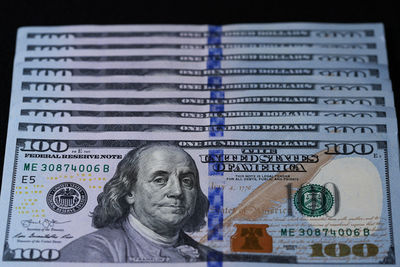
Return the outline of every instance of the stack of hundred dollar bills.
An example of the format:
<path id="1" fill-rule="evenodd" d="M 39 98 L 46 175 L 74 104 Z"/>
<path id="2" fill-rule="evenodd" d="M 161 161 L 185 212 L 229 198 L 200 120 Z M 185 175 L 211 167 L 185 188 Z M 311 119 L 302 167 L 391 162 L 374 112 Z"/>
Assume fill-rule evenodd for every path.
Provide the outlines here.
<path id="1" fill-rule="evenodd" d="M 367 266 L 377 264 L 400 265 L 400 186 L 396 112 L 389 73 L 383 24 L 275 23 L 271 24 L 195 25 L 142 25 L 23 27 L 18 30 L 10 107 L 10 115 L 2 180 L 0 237 L 2 266 L 108 266 L 112 263 L 129 263 L 135 266 L 236 266 L 336 265 Z"/>

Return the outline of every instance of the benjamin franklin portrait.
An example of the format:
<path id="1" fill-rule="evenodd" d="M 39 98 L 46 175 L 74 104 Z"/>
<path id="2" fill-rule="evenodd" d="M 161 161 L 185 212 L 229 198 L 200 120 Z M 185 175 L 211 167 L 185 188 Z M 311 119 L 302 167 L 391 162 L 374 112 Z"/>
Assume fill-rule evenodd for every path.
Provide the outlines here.
<path id="1" fill-rule="evenodd" d="M 179 147 L 164 143 L 157 143 L 139 147 L 130 151 L 119 163 L 115 173 L 110 181 L 105 184 L 103 192 L 98 195 L 97 200 L 98 204 L 95 208 L 92 215 L 92 225 L 99 230 L 74 240 L 60 251 L 60 261 L 77 262 L 173 262 L 207 261 L 207 255 L 219 253 L 195 241 L 187 233 L 199 231 L 205 224 L 205 217 L 208 211 L 209 201 L 200 188 L 198 168 L 190 155 Z"/>

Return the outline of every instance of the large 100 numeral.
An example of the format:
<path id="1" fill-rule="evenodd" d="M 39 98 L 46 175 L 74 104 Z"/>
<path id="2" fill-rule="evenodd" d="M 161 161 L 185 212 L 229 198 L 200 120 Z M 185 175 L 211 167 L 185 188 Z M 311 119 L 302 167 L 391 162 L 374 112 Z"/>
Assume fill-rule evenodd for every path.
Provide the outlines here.
<path id="1" fill-rule="evenodd" d="M 331 143 L 327 144 L 324 145 L 327 149 L 326 154 L 343 155 L 357 154 L 358 155 L 367 155 L 373 153 L 374 149 L 372 145 L 370 144 L 361 143 L 357 144 L 345 143 Z"/>
<path id="2" fill-rule="evenodd" d="M 31 261 L 39 260 L 43 260 L 50 261 L 57 260 L 60 256 L 60 254 L 58 250 L 54 249 L 49 249 L 41 250 L 33 248 L 26 249 L 19 248 L 11 250 L 12 255 L 14 253 L 13 260 L 33 260 Z"/>
<path id="3" fill-rule="evenodd" d="M 312 251 L 311 257 L 323 257 L 327 256 L 336 257 L 342 257 L 350 255 L 351 253 L 356 256 L 363 257 L 372 257 L 378 255 L 379 248 L 375 244 L 369 243 L 354 244 L 351 249 L 347 244 L 339 243 L 329 244 L 324 247 L 320 242 L 315 244 L 311 245 Z"/>
<path id="4" fill-rule="evenodd" d="M 23 150 L 21 151 L 41 152 L 51 151 L 54 152 L 64 152 L 68 150 L 68 145 L 67 143 L 63 141 L 53 140 L 28 140 L 24 142 L 24 148 L 20 150 Z"/>

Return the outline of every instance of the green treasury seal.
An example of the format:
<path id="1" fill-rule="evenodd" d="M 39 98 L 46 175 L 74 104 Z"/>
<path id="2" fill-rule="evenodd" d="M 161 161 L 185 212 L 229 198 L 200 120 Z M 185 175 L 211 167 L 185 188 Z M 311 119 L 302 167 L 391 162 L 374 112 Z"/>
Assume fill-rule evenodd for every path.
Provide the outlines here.
<path id="1" fill-rule="evenodd" d="M 301 187 L 294 195 L 294 204 L 297 210 L 302 214 L 308 216 L 315 217 L 320 216 L 325 214 L 332 208 L 334 201 L 332 194 L 328 189 L 322 186 L 315 184 L 310 184 Z"/>

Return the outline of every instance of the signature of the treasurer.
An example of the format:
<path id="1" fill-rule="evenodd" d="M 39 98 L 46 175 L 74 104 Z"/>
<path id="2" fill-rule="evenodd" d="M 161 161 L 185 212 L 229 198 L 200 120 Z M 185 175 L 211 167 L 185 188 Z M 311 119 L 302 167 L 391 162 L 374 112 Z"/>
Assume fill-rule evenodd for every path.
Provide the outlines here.
<path id="1" fill-rule="evenodd" d="M 69 222 L 71 221 L 65 221 L 61 222 L 54 219 L 48 220 L 50 219 L 47 219 L 35 221 L 31 219 L 27 220 L 22 220 L 21 223 L 24 228 L 28 228 L 29 227 L 33 224 L 36 225 L 40 225 L 45 229 L 49 229 L 54 227 L 54 225 L 59 224 L 64 224 Z"/>

